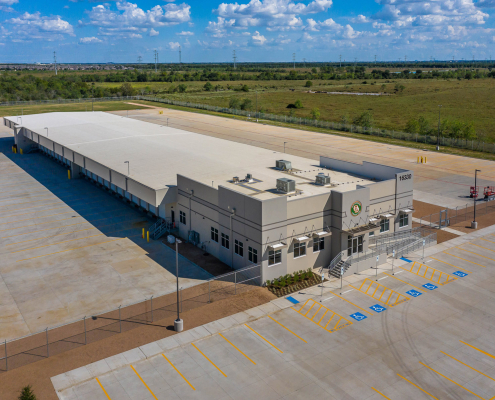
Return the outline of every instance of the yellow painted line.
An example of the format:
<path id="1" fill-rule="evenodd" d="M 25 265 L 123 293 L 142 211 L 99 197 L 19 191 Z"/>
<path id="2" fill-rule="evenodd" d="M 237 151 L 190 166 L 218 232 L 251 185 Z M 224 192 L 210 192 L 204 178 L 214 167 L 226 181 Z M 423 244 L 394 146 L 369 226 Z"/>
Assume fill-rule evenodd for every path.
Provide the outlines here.
<path id="1" fill-rule="evenodd" d="M 243 352 L 231 342 L 222 334 L 220 333 L 218 334 L 224 339 L 238 351 L 243 355 L 250 361 L 254 364 L 256 365 L 256 363 Z"/>
<path id="2" fill-rule="evenodd" d="M 79 249 L 88 247 L 95 246 L 111 242 L 114 242 L 120 240 L 127 239 L 125 238 L 118 238 L 120 239 L 116 239 L 99 243 L 83 246 L 65 250 L 60 251 L 43 255 L 33 257 L 25 259 L 17 260 L 16 262 L 26 261 L 29 260 L 38 258 L 52 255 Z"/>
<path id="3" fill-rule="evenodd" d="M 19 222 L 31 220 L 36 219 L 41 219 L 54 216 L 59 215 L 70 213 L 76 213 L 74 210 L 66 212 L 61 213 L 53 214 L 50 215 L 37 217 L 24 219 L 20 220 L 6 222 L 4 223 L 0 223 L 0 225 L 11 224 Z M 14 227 L 13 229 L 15 229 Z"/>
<path id="4" fill-rule="evenodd" d="M 442 351 L 440 351 L 440 352 L 456 361 L 465 366 L 471 369 L 488 378 L 494 381 L 495 381 L 495 379 L 474 368 L 463 362 L 446 353 Z"/>
<path id="5" fill-rule="evenodd" d="M 291 333 L 306 343 L 308 342 L 296 334 L 288 328 L 279 322 L 277 321 L 269 315 L 268 316 L 268 317 Z M 328 312 L 328 309 L 327 310 Z"/>
<path id="6" fill-rule="evenodd" d="M 485 268 L 487 267 L 485 266 L 471 261 L 458 256 L 454 255 L 450 253 L 447 253 L 445 250 L 444 252 L 445 254 L 458 258 L 471 263 L 482 267 Z"/>
<path id="7" fill-rule="evenodd" d="M 419 290 L 423 290 L 425 289 L 421 289 L 407 282 L 395 277 L 396 276 L 391 275 L 387 273 L 383 272 L 386 275 L 402 282 L 415 288 Z"/>
<path id="8" fill-rule="evenodd" d="M 83 218 L 80 216 L 75 216 L 77 217 L 73 217 L 61 219 L 45 222 L 37 223 L 32 225 L 17 227 L 6 229 L 4 229 L 0 230 L 0 232 L 3 231 L 7 231 L 29 227 L 36 226 L 44 224 L 55 223 L 60 221 L 69 220 L 75 218 Z"/>
<path id="9" fill-rule="evenodd" d="M 194 343 L 190 343 L 210 362 L 219 372 L 220 372 L 226 377 L 228 376 L 217 366 L 197 347 Z"/>
<path id="10" fill-rule="evenodd" d="M 326 314 L 329 310 L 328 307 L 325 312 L 317 323 L 319 326 L 319 324 L 323 319 Z"/>
<path id="11" fill-rule="evenodd" d="M 131 364 L 130 366 L 141 381 L 149 391 L 151 394 L 155 399 L 155 400 L 159 400 L 158 399 L 152 391 L 139 374 Z"/>
<path id="12" fill-rule="evenodd" d="M 300 312 L 306 305 L 310 299 L 308 299 L 301 307 L 299 310 L 295 310 L 298 312 Z"/>
<path id="13" fill-rule="evenodd" d="M 19 236 L 24 235 L 41 232 L 43 231 L 55 229 L 59 229 L 64 227 L 78 225 L 86 223 L 91 223 L 86 221 L 87 222 L 84 222 L 73 224 L 59 226 L 51 228 L 48 228 L 40 230 L 27 232 L 4 237 L 0 237 L 0 239 L 4 239 Z"/>
<path id="14" fill-rule="evenodd" d="M 434 372 L 446 379 L 458 386 L 462 388 L 473 395 L 483 400 L 485 400 L 480 396 L 478 395 L 461 385 L 449 378 L 437 371 L 432 368 L 421 362 L 418 362 L 422 365 Z"/>
<path id="15" fill-rule="evenodd" d="M 336 295 L 338 294 L 332 292 L 332 294 L 338 297 L 347 302 L 356 307 L 364 312 L 369 313 L 367 314 L 373 315 L 372 313 L 368 311 L 353 303 L 339 295 Z"/>
<path id="16" fill-rule="evenodd" d="M 490 357 L 495 359 L 495 356 L 471 345 L 461 340 L 460 341 L 460 342 L 480 352 Z"/>
<path id="17" fill-rule="evenodd" d="M 39 246 L 31 248 L 21 250 L 13 251 L 10 253 L 12 254 L 36 249 L 43 248 L 60 244 L 70 242 L 84 239 L 98 236 L 105 235 L 102 233 L 98 233 L 100 234 L 92 235 L 85 237 L 67 240 L 51 244 L 47 245 Z"/>
<path id="18" fill-rule="evenodd" d="M 44 239 L 48 239 L 54 237 L 63 235 L 67 235 L 73 233 L 90 230 L 94 229 L 98 229 L 94 227 L 92 228 L 90 228 L 79 230 L 68 232 L 63 233 L 39 238 L 22 241 L 9 244 L 4 247 L 7 247 L 22 243 Z"/>
<path id="19" fill-rule="evenodd" d="M 265 338 L 253 329 L 246 324 L 244 325 L 247 327 L 261 338 L 264 340 L 277 350 L 282 353 L 284 352 L 282 351 L 275 346 Z"/>
<path id="20" fill-rule="evenodd" d="M 317 302 L 313 302 L 313 304 L 309 309 L 304 315 L 305 317 L 307 315 L 312 308 L 316 303 Z"/>
<path id="21" fill-rule="evenodd" d="M 184 380 L 186 382 L 187 382 L 190 387 L 194 390 L 196 389 L 192 386 L 192 385 L 184 376 L 171 362 L 162 352 L 162 355 L 169 363 L 175 370 Z"/>
<path id="22" fill-rule="evenodd" d="M 495 252 L 495 250 L 481 246 L 473 243 L 468 243 L 471 245 L 472 245 L 485 249 L 490 251 Z"/>
<path id="23" fill-rule="evenodd" d="M 97 382 L 108 399 L 111 400 L 110 396 L 108 394 L 103 386 L 97 377 L 95 378 Z"/>
<path id="24" fill-rule="evenodd" d="M 480 240 L 483 240 L 491 243 L 495 243 L 494 241 L 491 241 L 486 239 L 480 238 Z"/>
<path id="25" fill-rule="evenodd" d="M 441 260 L 434 257 L 430 257 L 432 256 L 428 257 L 430 258 L 443 263 L 451 266 L 457 269 L 459 269 L 469 273 L 473 273 L 470 271 L 465 269 L 449 263 Z"/>
<path id="26" fill-rule="evenodd" d="M 390 398 L 386 396 L 382 393 L 373 387 L 371 387 L 371 388 L 386 399 L 390 400 Z"/>
<path id="27" fill-rule="evenodd" d="M 324 327 L 326 330 L 327 328 L 327 327 L 332 320 L 335 316 L 336 315 L 337 315 L 336 313 L 332 311 L 333 313 L 331 317 Z"/>
<path id="28" fill-rule="evenodd" d="M 419 389 L 426 394 L 430 396 L 436 400 L 438 400 L 438 398 L 437 398 L 431 394 L 427 392 L 423 389 L 406 378 L 399 374 L 396 374 L 400 377 L 408 382 L 414 386 Z"/>
<path id="29" fill-rule="evenodd" d="M 458 247 L 456 247 L 460 250 L 474 254 L 483 258 L 484 258 L 488 259 L 493 260 L 495 261 L 495 259 L 485 256 L 479 254 L 462 248 Z"/>
<path id="30" fill-rule="evenodd" d="M 351 285 L 348 285 L 351 287 L 368 296 L 371 297 L 376 300 L 373 296 L 368 294 L 368 293 L 360 291 L 355 287 Z M 386 304 L 386 303 L 380 300 L 377 301 L 379 301 L 385 304 Z"/>

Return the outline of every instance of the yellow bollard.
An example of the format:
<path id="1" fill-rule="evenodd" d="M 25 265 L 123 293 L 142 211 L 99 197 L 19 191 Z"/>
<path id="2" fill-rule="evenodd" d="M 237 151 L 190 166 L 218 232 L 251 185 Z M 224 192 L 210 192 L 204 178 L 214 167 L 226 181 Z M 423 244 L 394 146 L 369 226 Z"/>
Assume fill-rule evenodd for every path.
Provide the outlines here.
<path id="1" fill-rule="evenodd" d="M 20 152 L 20 154 L 23 155 L 23 151 L 21 147 Z"/>
<path id="2" fill-rule="evenodd" d="M 423 157 L 421 155 L 421 163 L 423 163 Z"/>
<path id="3" fill-rule="evenodd" d="M 69 169 L 68 171 L 68 178 L 70 181 L 71 177 L 71 173 Z"/>
<path id="4" fill-rule="evenodd" d="M 142 237 L 144 240 L 145 236 L 145 228 L 142 228 Z"/>
<path id="5" fill-rule="evenodd" d="M 163 114 L 163 111 L 159 111 L 159 114 Z"/>
<path id="6" fill-rule="evenodd" d="M 428 162 L 427 161 L 426 155 L 425 158 L 424 163 Z"/>
<path id="7" fill-rule="evenodd" d="M 417 162 L 418 164 L 419 162 L 419 157 L 418 155 Z"/>
<path id="8" fill-rule="evenodd" d="M 147 242 L 149 242 L 149 231 L 147 231 Z"/>

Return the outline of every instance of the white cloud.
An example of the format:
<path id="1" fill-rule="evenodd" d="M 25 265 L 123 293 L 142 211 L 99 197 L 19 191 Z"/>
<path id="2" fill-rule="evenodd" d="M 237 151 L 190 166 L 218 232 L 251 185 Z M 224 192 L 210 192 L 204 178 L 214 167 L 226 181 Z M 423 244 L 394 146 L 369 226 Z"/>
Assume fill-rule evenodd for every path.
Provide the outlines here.
<path id="1" fill-rule="evenodd" d="M 354 39 L 358 37 L 361 33 L 354 30 L 351 25 L 346 25 L 344 29 L 343 36 L 344 38 L 349 39 Z"/>
<path id="2" fill-rule="evenodd" d="M 478 0 L 475 5 L 478 7 L 483 8 L 494 8 L 495 6 L 495 0 Z"/>
<path id="3" fill-rule="evenodd" d="M 9 12 L 14 12 L 14 9 L 11 7 L 10 6 L 14 4 L 18 3 L 18 0 L 0 0 L 0 11 Z"/>
<path id="4" fill-rule="evenodd" d="M 26 12 L 18 17 L 7 20 L 5 22 L 13 26 L 12 33 L 16 38 L 16 41 L 45 40 L 50 41 L 61 39 L 66 35 L 75 37 L 73 27 L 69 22 L 62 20 L 60 16 L 42 16 L 40 12 L 36 12 L 32 14 Z"/>
<path id="5" fill-rule="evenodd" d="M 337 23 L 331 18 L 321 22 L 318 22 L 313 19 L 307 19 L 307 25 L 306 29 L 310 31 L 328 30 L 333 31 L 338 31 L 342 30 L 343 26 Z"/>
<path id="6" fill-rule="evenodd" d="M 176 42 L 169 42 L 168 45 L 169 49 L 172 50 L 178 50 L 180 46 L 180 43 Z"/>
<path id="7" fill-rule="evenodd" d="M 156 29 L 151 28 L 149 32 L 149 36 L 151 37 L 159 35 L 159 31 L 155 30 Z"/>
<path id="8" fill-rule="evenodd" d="M 194 34 L 193 32 L 189 31 L 184 31 L 176 33 L 176 35 L 181 36 L 193 36 Z"/>
<path id="9" fill-rule="evenodd" d="M 231 19 L 227 20 L 221 17 L 217 17 L 217 22 L 211 21 L 210 20 L 207 27 L 204 31 L 209 32 L 212 37 L 224 37 L 226 34 L 228 29 L 230 29 L 234 26 L 235 22 L 235 19 Z"/>
<path id="10" fill-rule="evenodd" d="M 118 35 L 124 37 L 131 37 L 125 33 L 131 30 L 138 30 L 142 31 L 148 28 L 152 28 L 175 25 L 190 21 L 190 7 L 187 3 L 178 4 L 170 3 L 162 6 L 157 5 L 149 10 L 144 10 L 140 8 L 135 4 L 123 0 L 116 3 L 116 11 L 112 9 L 111 5 L 107 3 L 93 7 L 87 14 L 90 21 L 79 21 L 82 26 L 87 25 L 98 26 L 100 30 L 99 33 L 109 35 Z M 134 33 L 135 38 L 140 33 Z"/>
<path id="11" fill-rule="evenodd" d="M 80 38 L 79 43 L 82 44 L 88 44 L 103 43 L 101 42 L 103 41 L 96 37 L 82 37 L 84 38 Z"/>
<path id="12" fill-rule="evenodd" d="M 264 45 L 267 41 L 267 39 L 257 31 L 255 31 L 251 38 L 251 44 L 256 46 L 260 46 Z"/>
<path id="13" fill-rule="evenodd" d="M 361 14 L 354 18 L 350 18 L 350 22 L 355 23 L 366 23 L 370 22 L 369 19 L 365 16 Z"/>

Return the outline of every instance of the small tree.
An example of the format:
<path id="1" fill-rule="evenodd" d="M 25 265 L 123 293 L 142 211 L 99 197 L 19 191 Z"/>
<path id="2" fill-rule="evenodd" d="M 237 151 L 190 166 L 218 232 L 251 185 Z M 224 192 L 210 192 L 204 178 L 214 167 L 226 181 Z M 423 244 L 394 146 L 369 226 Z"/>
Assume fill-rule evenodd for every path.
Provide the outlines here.
<path id="1" fill-rule="evenodd" d="M 122 96 L 134 96 L 136 93 L 136 91 L 129 82 L 126 82 L 122 84 L 120 88 L 120 92 L 122 93 Z"/>
<path id="2" fill-rule="evenodd" d="M 37 400 L 37 399 L 33 391 L 32 390 L 30 385 L 29 385 L 27 386 L 26 386 L 22 389 L 20 394 L 18 398 L 20 400 Z"/>
<path id="3" fill-rule="evenodd" d="M 178 88 L 178 92 L 181 93 L 185 93 L 187 88 L 187 85 L 183 84 L 179 84 Z"/>
<path id="4" fill-rule="evenodd" d="M 422 135 L 426 135 L 430 133 L 431 130 L 429 121 L 423 116 L 420 116 L 418 120 L 418 133 Z"/>
<path id="5" fill-rule="evenodd" d="M 313 108 L 311 111 L 311 115 L 314 120 L 318 120 L 319 119 L 321 114 L 320 115 L 320 111 L 319 108 Z"/>
<path id="6" fill-rule="evenodd" d="M 289 117 L 294 117 L 295 115 L 295 110 L 294 108 L 290 108 L 289 111 Z"/>
<path id="7" fill-rule="evenodd" d="M 349 123 L 349 118 L 347 114 L 345 114 L 341 116 L 340 121 L 341 123 L 345 125 Z"/>
<path id="8" fill-rule="evenodd" d="M 251 110 L 252 108 L 252 100 L 248 99 L 244 99 L 241 105 L 240 106 L 241 110 Z"/>
<path id="9" fill-rule="evenodd" d="M 294 102 L 295 108 L 301 109 L 299 108 L 303 108 L 303 106 L 301 100 L 297 99 L 295 103 Z"/>
<path id="10" fill-rule="evenodd" d="M 317 68 L 314 68 L 313 66 L 312 71 L 313 74 L 317 74 Z"/>
<path id="11" fill-rule="evenodd" d="M 232 109 L 239 109 L 240 107 L 240 100 L 238 98 L 232 97 L 229 102 L 229 108 Z"/>
<path id="12" fill-rule="evenodd" d="M 240 89 L 241 91 L 245 92 L 249 92 L 249 87 L 246 85 L 242 85 Z"/>
<path id="13" fill-rule="evenodd" d="M 365 111 L 359 116 L 354 119 L 353 123 L 356 125 L 366 128 L 370 128 L 373 126 L 374 122 L 372 113 L 369 111 Z"/>
<path id="14" fill-rule="evenodd" d="M 394 89 L 396 94 L 397 93 L 402 93 L 404 91 L 405 87 L 405 86 L 399 83 L 396 83 Z"/>
<path id="15" fill-rule="evenodd" d="M 207 91 L 212 91 L 213 87 L 213 86 L 210 82 L 206 82 L 204 86 L 203 87 L 204 90 Z"/>
<path id="16" fill-rule="evenodd" d="M 309 88 L 313 86 L 313 85 L 312 81 L 308 80 L 309 81 L 306 81 L 305 87 Z"/>

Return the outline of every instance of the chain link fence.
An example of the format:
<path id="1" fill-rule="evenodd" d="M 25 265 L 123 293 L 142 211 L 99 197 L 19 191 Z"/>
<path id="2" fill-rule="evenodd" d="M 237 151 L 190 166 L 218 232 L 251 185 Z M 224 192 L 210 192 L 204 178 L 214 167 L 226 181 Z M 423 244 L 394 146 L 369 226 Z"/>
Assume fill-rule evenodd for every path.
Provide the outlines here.
<path id="1" fill-rule="evenodd" d="M 257 264 L 212 278 L 202 284 L 179 290 L 179 304 L 177 304 L 177 296 L 175 291 L 157 297 L 153 296 L 142 301 L 95 315 L 85 317 L 77 321 L 48 329 L 22 337 L 0 343 L 0 371 L 7 371 L 107 338 L 119 333 L 126 332 L 140 326 L 152 324 L 159 327 L 169 329 L 171 328 L 155 322 L 176 316 L 178 306 L 180 312 L 186 312 L 213 302 L 223 300 L 257 287 L 261 286 L 261 264 Z"/>

